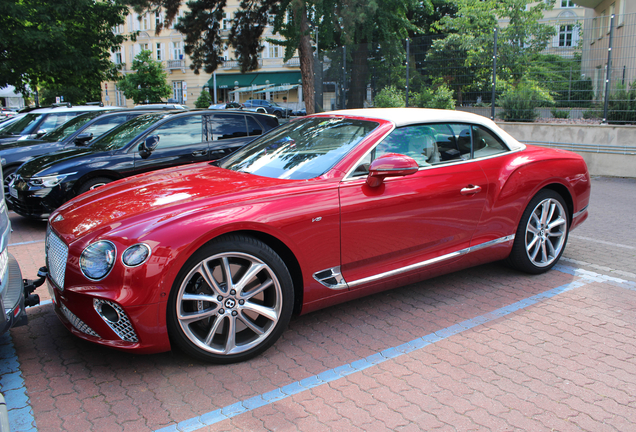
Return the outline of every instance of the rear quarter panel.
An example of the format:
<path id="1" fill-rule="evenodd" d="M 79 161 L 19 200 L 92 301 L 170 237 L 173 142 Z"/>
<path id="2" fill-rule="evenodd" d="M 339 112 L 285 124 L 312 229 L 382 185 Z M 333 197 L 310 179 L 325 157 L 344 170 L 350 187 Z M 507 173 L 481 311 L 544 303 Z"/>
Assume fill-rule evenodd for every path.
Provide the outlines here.
<path id="1" fill-rule="evenodd" d="M 526 150 L 479 161 L 488 181 L 486 205 L 471 245 L 476 245 L 515 233 L 523 213 L 531 199 L 542 189 L 551 188 L 560 193 L 566 202 L 570 216 L 588 206 L 590 194 L 590 179 L 587 167 L 582 157 L 567 151 L 549 149 L 527 145 Z"/>

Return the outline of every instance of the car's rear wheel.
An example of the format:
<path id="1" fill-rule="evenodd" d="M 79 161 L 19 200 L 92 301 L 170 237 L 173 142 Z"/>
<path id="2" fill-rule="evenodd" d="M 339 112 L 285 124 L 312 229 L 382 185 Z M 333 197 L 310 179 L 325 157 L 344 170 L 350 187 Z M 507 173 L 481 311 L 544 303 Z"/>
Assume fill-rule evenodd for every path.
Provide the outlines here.
<path id="1" fill-rule="evenodd" d="M 104 177 L 98 177 L 89 180 L 83 183 L 78 190 L 78 194 L 81 194 L 97 188 L 106 184 L 112 182 L 112 180 L 108 178 Z"/>
<path id="2" fill-rule="evenodd" d="M 294 293 L 291 277 L 285 264 L 279 256 L 265 244 L 253 238 L 239 235 L 231 235 L 209 243 L 194 254 L 182 268 L 171 290 L 167 313 L 168 330 L 172 341 L 189 355 L 212 363 L 226 363 L 243 361 L 262 353 L 278 339 L 288 324 L 292 314 Z"/>
<path id="3" fill-rule="evenodd" d="M 518 227 L 512 251 L 507 261 L 514 268 L 533 274 L 542 273 L 552 268 L 559 260 L 565 248 L 567 242 L 569 225 L 569 219 L 565 202 L 559 193 L 545 188 L 537 194 L 530 202 L 525 210 Z"/>

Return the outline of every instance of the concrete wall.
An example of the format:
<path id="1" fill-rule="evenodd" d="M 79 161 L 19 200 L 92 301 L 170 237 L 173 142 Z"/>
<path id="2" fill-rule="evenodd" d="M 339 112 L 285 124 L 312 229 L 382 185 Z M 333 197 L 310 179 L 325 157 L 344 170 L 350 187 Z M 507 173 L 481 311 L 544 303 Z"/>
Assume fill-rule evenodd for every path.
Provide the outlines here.
<path id="1" fill-rule="evenodd" d="M 499 126 L 518 140 L 525 143 L 570 149 L 584 157 L 591 175 L 636 178 L 636 126 L 590 125 L 568 124 L 516 123 L 498 122 Z"/>

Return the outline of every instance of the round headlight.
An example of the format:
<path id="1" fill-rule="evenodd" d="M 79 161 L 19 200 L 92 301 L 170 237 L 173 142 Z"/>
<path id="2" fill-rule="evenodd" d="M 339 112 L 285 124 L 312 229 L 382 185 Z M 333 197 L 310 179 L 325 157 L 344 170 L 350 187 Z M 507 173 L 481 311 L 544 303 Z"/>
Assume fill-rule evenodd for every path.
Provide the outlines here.
<path id="1" fill-rule="evenodd" d="M 150 248 L 146 244 L 140 243 L 132 246 L 126 249 L 122 255 L 122 261 L 126 266 L 133 267 L 141 265 L 149 257 L 150 253 Z"/>
<path id="2" fill-rule="evenodd" d="M 112 268 L 115 261 L 116 253 L 116 249 L 113 243 L 103 240 L 94 243 L 85 248 L 80 258 L 80 268 L 82 272 L 88 279 L 95 280 L 101 280 L 109 273 Z"/>

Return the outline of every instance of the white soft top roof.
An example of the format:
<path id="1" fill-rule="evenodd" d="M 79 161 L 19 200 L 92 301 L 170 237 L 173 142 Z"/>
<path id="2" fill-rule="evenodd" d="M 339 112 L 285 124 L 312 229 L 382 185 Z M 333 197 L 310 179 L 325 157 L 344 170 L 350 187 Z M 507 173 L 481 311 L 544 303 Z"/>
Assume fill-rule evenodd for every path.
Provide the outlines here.
<path id="1" fill-rule="evenodd" d="M 517 150 L 524 149 L 525 145 L 519 142 L 489 119 L 479 115 L 460 111 L 418 108 L 367 108 L 361 109 L 340 110 L 323 113 L 323 115 L 340 115 L 373 118 L 390 121 L 399 127 L 416 124 L 429 123 L 451 122 L 466 123 L 482 125 L 493 131 L 508 145 L 511 150 Z"/>

